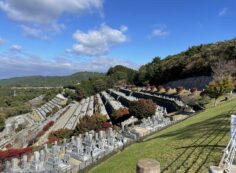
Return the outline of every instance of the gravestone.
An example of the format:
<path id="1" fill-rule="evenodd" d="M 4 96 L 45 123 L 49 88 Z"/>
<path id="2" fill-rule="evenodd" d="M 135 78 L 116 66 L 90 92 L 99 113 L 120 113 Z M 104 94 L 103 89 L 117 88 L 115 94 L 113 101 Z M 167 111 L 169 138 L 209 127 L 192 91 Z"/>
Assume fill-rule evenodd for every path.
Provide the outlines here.
<path id="1" fill-rule="evenodd" d="M 27 169 L 29 164 L 28 165 L 28 160 L 27 155 L 24 155 L 22 159 L 21 169 L 22 168 L 23 169 Z"/>
<path id="2" fill-rule="evenodd" d="M 19 166 L 18 165 L 19 160 L 17 158 L 13 158 L 11 161 L 11 165 L 10 172 L 13 173 L 19 173 L 21 170 Z"/>

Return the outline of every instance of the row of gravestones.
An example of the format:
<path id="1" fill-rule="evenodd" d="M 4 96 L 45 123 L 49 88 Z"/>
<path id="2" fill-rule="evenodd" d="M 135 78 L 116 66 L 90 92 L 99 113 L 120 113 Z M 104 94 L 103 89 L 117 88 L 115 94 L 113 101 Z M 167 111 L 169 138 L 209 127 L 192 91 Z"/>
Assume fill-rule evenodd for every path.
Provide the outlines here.
<path id="1" fill-rule="evenodd" d="M 168 100 L 174 102 L 180 107 L 185 107 L 186 106 L 183 101 L 180 100 L 174 97 L 164 95 L 160 94 L 153 94 L 144 92 L 147 90 L 143 90 L 139 93 L 152 95 L 161 99 Z"/>
<path id="2" fill-rule="evenodd" d="M 105 106 L 107 103 L 113 108 L 111 109 L 117 110 L 121 108 L 123 108 L 123 106 L 120 102 L 116 100 L 105 91 L 101 92 L 102 97 L 104 97 L 106 101 Z"/>
<path id="3" fill-rule="evenodd" d="M 126 139 L 121 135 L 113 132 L 112 128 L 108 128 L 107 131 L 99 131 L 98 133 L 93 131 L 84 134 L 83 137 L 80 135 L 76 137 L 72 137 L 70 141 L 63 140 L 62 144 L 58 145 L 57 142 L 49 149 L 45 143 L 44 149 L 40 151 L 35 151 L 34 154 L 33 160 L 29 160 L 25 154 L 20 161 L 19 159 L 15 158 L 12 159 L 11 162 L 7 161 L 4 172 L 9 173 L 31 173 L 38 172 L 36 173 L 47 172 L 68 172 L 76 167 L 79 169 L 87 166 L 90 164 L 95 162 L 103 157 L 108 154 L 119 148 L 121 148 L 127 143 L 127 139 Z M 81 162 L 79 165 L 74 165 L 69 162 L 70 158 L 78 160 Z M 21 162 L 19 165 L 19 161 Z"/>
<path id="4" fill-rule="evenodd" d="M 138 126 L 148 130 L 149 132 L 150 133 L 158 130 L 171 124 L 171 123 L 170 119 L 165 117 L 165 115 L 167 115 L 166 109 L 162 107 L 158 107 L 156 110 L 156 111 L 155 115 L 152 116 L 147 118 L 143 118 Z M 124 126 L 122 126 L 122 134 L 126 137 L 130 138 L 134 140 L 137 140 L 141 137 L 139 133 L 138 134 L 134 128 L 128 128 L 128 126 L 126 125 Z"/>
<path id="5" fill-rule="evenodd" d="M 135 93 L 139 95 L 143 95 L 147 97 L 152 96 L 152 97 L 156 97 L 164 100 L 168 100 L 175 103 L 180 107 L 185 107 L 188 105 L 183 104 L 185 103 L 180 100 L 176 98 L 170 96 L 166 96 L 159 94 L 153 94 L 146 92 L 145 91 L 147 90 L 135 91 L 133 92 L 133 91 L 126 89 L 120 89 L 120 91 L 125 93 L 131 96 L 132 95 L 134 94 L 132 93 Z"/>

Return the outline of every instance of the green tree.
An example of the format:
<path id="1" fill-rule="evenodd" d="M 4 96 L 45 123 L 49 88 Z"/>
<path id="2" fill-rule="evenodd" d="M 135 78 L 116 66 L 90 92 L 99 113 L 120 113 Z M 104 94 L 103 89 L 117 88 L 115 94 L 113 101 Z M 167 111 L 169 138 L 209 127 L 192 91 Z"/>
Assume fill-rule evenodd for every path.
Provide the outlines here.
<path id="1" fill-rule="evenodd" d="M 131 115 L 138 118 L 139 119 L 140 119 L 144 118 L 149 117 L 155 114 L 156 109 L 156 105 L 152 100 L 146 99 L 139 99 L 141 100 L 130 102 L 129 112 L 130 114 Z"/>
<path id="2" fill-rule="evenodd" d="M 67 97 L 71 98 L 72 100 L 76 100 L 77 99 L 77 95 L 75 90 L 70 89 L 66 88 L 64 91 L 64 96 Z"/>
<path id="3" fill-rule="evenodd" d="M 126 66 L 118 65 L 114 67 L 113 67 L 108 70 L 107 75 L 108 76 L 112 77 L 115 81 L 119 83 L 119 81 L 124 80 L 122 81 L 126 81 L 124 82 L 128 84 L 133 84 L 135 75 L 136 73 L 136 71 L 130 68 L 124 67 Z"/>
<path id="4" fill-rule="evenodd" d="M 225 77 L 221 79 L 214 80 L 207 86 L 206 90 L 206 94 L 211 98 L 215 99 L 214 105 L 216 106 L 217 100 L 219 97 L 227 93 L 231 92 L 234 88 L 235 83 L 232 77 L 230 76 L 226 77 Z"/>
<path id="5" fill-rule="evenodd" d="M 99 92 L 100 92 L 106 89 L 106 83 L 104 79 L 98 79 L 93 82 L 94 89 L 96 93 Z"/>

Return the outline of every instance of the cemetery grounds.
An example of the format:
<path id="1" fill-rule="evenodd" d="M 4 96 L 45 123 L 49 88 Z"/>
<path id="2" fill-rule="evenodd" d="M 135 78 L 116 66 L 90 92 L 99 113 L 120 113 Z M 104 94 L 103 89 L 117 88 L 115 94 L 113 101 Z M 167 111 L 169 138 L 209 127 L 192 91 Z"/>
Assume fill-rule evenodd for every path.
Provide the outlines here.
<path id="1" fill-rule="evenodd" d="M 236 98 L 220 104 L 215 107 L 211 107 L 200 113 L 186 120 L 154 134 L 137 143 L 130 146 L 97 166 L 90 171 L 92 173 L 127 173 L 135 172 L 136 164 L 139 159 L 146 158 L 152 158 L 158 160 L 161 165 L 161 172 L 166 173 L 203 173 L 208 172 L 209 167 L 213 165 L 218 165 L 222 156 L 222 151 L 226 146 L 229 141 L 230 133 L 230 115 L 236 113 Z"/>

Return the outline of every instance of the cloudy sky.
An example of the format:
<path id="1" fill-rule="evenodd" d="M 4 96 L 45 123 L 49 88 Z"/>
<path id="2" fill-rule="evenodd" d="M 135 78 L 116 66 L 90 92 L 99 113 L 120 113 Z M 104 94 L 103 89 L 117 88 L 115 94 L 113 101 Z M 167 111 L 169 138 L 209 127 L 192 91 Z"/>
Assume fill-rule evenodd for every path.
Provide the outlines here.
<path id="1" fill-rule="evenodd" d="M 236 37 L 236 0 L 183 0 L 115 0 L 0 0 L 0 79 L 16 76 L 37 75 L 65 75 L 80 71 L 95 71 L 104 72 L 110 67 L 119 64 L 125 65 L 136 69 L 142 64 L 149 62 L 156 56 L 165 57 L 185 50 L 191 46 L 206 43 L 230 39 Z"/>

